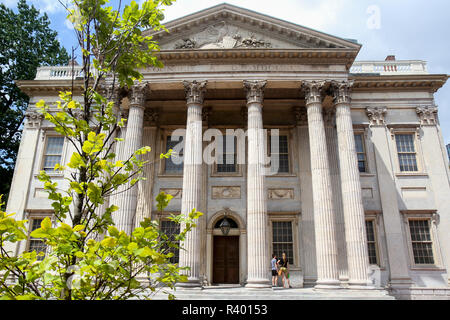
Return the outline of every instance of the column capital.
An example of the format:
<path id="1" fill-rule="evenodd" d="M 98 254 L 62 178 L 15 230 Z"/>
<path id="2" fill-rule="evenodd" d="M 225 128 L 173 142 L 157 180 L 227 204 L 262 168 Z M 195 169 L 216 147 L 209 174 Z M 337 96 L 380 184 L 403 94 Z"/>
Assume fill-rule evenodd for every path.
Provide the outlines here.
<path id="1" fill-rule="evenodd" d="M 247 98 L 247 105 L 253 103 L 257 103 L 262 104 L 264 99 L 264 90 L 267 83 L 267 81 L 263 80 L 244 80 L 243 83 L 245 90 L 246 88 Z"/>
<path id="2" fill-rule="evenodd" d="M 145 101 L 146 95 L 148 92 L 148 83 L 137 83 L 131 87 L 131 94 L 130 107 L 146 108 L 145 107 Z"/>
<path id="3" fill-rule="evenodd" d="M 191 81 L 183 81 L 183 83 L 185 90 L 186 100 L 188 105 L 192 104 L 196 104 L 203 105 L 204 99 L 204 98 L 206 91 L 207 81 L 200 81 L 195 80 Z"/>
<path id="4" fill-rule="evenodd" d="M 302 83 L 301 90 L 305 93 L 306 105 L 307 105 L 314 103 L 322 103 L 324 95 L 324 87 L 326 83 L 326 81 L 319 81 L 314 80 L 310 81 L 303 81 Z"/>
<path id="5" fill-rule="evenodd" d="M 437 124 L 437 116 L 438 110 L 437 106 L 420 106 L 416 108 L 416 112 L 420 119 L 422 127 L 423 125 L 432 126 Z"/>
<path id="6" fill-rule="evenodd" d="M 354 82 L 353 80 L 345 80 L 341 81 L 332 81 L 331 84 L 333 95 L 333 100 L 335 105 L 344 104 L 350 104 L 351 102 L 351 92 Z"/>
<path id="7" fill-rule="evenodd" d="M 387 108 L 385 107 L 367 107 L 366 109 L 366 113 L 369 119 L 370 125 L 371 126 L 384 126 L 385 124 L 385 116 L 387 112 Z"/>
<path id="8" fill-rule="evenodd" d="M 26 127 L 29 128 L 39 128 L 43 119 L 44 119 L 44 115 L 36 110 L 27 110 L 25 113 L 26 123 Z"/>

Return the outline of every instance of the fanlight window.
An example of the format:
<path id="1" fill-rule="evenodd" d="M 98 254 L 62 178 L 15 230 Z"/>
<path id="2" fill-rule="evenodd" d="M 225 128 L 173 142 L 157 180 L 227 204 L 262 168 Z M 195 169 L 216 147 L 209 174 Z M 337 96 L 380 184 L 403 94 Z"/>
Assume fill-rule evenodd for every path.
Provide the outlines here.
<path id="1" fill-rule="evenodd" d="M 220 229 L 221 224 L 222 224 L 226 218 L 228 222 L 229 222 L 230 226 L 230 228 L 238 228 L 238 224 L 231 218 L 230 217 L 226 217 L 221 219 L 217 221 L 214 227 L 215 228 Z"/>

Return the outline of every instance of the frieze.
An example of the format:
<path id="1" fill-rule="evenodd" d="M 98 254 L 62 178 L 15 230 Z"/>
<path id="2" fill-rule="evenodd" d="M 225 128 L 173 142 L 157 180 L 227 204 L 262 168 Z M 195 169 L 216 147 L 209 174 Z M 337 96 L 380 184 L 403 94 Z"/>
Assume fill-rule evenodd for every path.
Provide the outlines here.
<path id="1" fill-rule="evenodd" d="M 241 188 L 238 186 L 213 186 L 212 189 L 212 199 L 240 199 L 241 197 Z"/>
<path id="2" fill-rule="evenodd" d="M 160 193 L 163 192 L 166 194 L 170 195 L 175 199 L 181 199 L 182 197 L 182 189 L 180 188 L 161 188 L 160 191 Z"/>
<path id="3" fill-rule="evenodd" d="M 278 189 L 269 189 L 268 192 L 268 198 L 271 200 L 283 200 L 294 199 L 294 189 L 288 189 L 280 188 Z"/>

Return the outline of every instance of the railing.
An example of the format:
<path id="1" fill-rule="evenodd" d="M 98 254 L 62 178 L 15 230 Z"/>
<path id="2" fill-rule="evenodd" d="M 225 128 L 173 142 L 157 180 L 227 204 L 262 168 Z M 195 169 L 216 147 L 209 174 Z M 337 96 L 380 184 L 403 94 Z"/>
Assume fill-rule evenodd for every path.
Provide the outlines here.
<path id="1" fill-rule="evenodd" d="M 83 78 L 84 74 L 81 66 L 74 66 L 72 69 L 72 66 L 44 66 L 38 68 L 35 80 L 71 80 L 73 76 L 74 79 Z"/>
<path id="2" fill-rule="evenodd" d="M 369 74 L 392 75 L 399 75 L 422 74 L 428 74 L 427 66 L 425 61 L 416 60 L 412 61 L 403 61 L 356 61 L 350 69 L 350 73 L 357 74 Z"/>

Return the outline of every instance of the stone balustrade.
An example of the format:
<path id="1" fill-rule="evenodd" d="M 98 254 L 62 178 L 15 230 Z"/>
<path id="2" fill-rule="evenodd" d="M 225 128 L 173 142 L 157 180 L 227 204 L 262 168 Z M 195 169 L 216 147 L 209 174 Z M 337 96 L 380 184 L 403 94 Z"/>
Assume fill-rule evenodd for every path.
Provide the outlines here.
<path id="1" fill-rule="evenodd" d="M 38 67 L 35 79 L 33 80 L 71 80 L 73 75 L 73 79 L 82 78 L 84 75 L 81 66 L 74 66 L 72 69 L 72 66 L 41 66 L 43 67 Z"/>
<path id="2" fill-rule="evenodd" d="M 429 74 L 427 69 L 427 65 L 425 61 L 417 60 L 405 61 L 397 61 L 356 61 L 350 69 L 350 73 L 357 74 L 369 74 L 392 75 L 400 75 L 423 74 Z"/>

